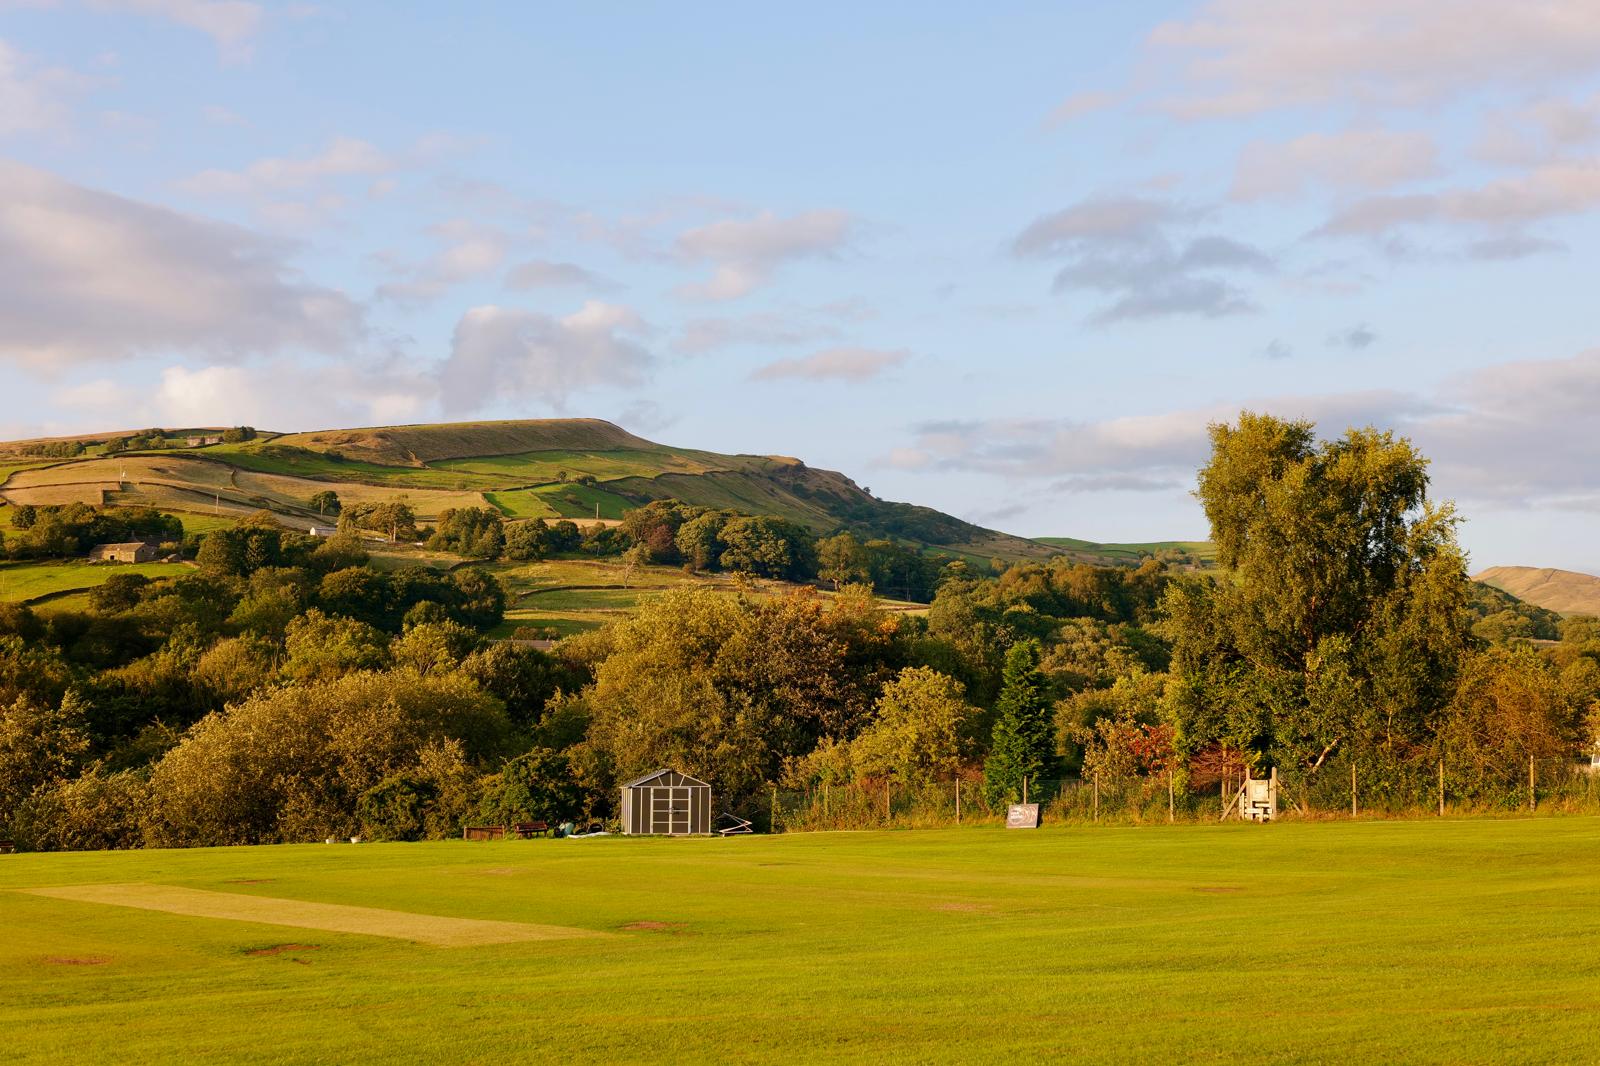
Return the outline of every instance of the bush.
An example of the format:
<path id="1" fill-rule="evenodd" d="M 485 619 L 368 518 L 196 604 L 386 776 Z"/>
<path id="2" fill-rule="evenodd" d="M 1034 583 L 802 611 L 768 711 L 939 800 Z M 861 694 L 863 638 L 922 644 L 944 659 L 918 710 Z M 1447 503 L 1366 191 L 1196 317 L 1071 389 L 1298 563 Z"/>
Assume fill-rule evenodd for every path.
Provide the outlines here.
<path id="1" fill-rule="evenodd" d="M 462 676 L 423 677 L 408 671 L 355 674 L 327 682 L 287 686 L 261 693 L 226 712 L 212 714 L 198 724 L 157 765 L 151 776 L 147 837 L 158 847 L 282 842 L 351 835 L 360 828 L 359 803 L 365 794 L 396 775 L 417 775 L 419 766 L 438 779 L 442 774 L 428 768 L 427 752 L 451 740 L 458 742 L 460 764 L 501 754 L 510 729 L 501 704 Z M 386 806 L 376 798 L 368 804 L 372 811 L 392 810 L 399 800 Z"/>
<path id="2" fill-rule="evenodd" d="M 75 780 L 63 781 L 48 789 L 38 792 L 23 804 L 13 821 L 13 830 L 20 845 L 31 850 L 96 850 L 134 848 L 143 844 L 140 819 L 149 789 L 142 775 L 129 771 L 107 773 L 96 766 Z"/>
<path id="3" fill-rule="evenodd" d="M 477 810 L 478 815 L 485 823 L 506 825 L 519 821 L 543 820 L 554 823 L 577 818 L 583 811 L 583 794 L 574 778 L 567 756 L 548 748 L 536 748 L 507 763 L 499 773 L 483 780 Z"/>

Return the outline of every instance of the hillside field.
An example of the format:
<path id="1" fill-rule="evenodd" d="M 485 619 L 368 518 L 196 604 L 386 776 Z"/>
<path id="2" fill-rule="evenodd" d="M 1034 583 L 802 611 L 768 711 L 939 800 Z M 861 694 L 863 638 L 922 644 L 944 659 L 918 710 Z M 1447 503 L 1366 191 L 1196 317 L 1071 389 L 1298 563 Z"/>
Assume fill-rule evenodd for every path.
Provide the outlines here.
<path id="1" fill-rule="evenodd" d="M 1496 587 L 1528 603 L 1565 615 L 1600 615 L 1600 577 L 1588 574 L 1557 569 L 1514 566 L 1501 566 L 1488 569 L 1476 575 L 1474 580 Z"/>
<path id="2" fill-rule="evenodd" d="M 405 501 L 425 523 L 451 508 L 492 507 L 507 519 L 620 519 L 625 512 L 658 498 L 789 519 L 821 535 L 848 528 L 863 538 L 889 537 L 986 564 L 992 559 L 1046 558 L 1054 552 L 1037 542 L 973 525 L 932 509 L 877 499 L 843 474 L 809 467 L 795 457 L 725 453 L 663 445 L 638 437 L 611 423 L 593 419 L 547 419 L 343 429 L 276 435 L 235 443 L 106 454 L 106 435 L 80 440 L 85 454 L 71 459 L 40 459 L 27 453 L 41 442 L 0 442 L 0 503 L 46 505 L 149 506 L 178 515 L 235 520 L 264 509 L 292 529 L 331 524 L 331 518 L 310 506 L 312 496 L 332 489 L 344 504 Z"/>
<path id="3" fill-rule="evenodd" d="M 1104 565 L 1126 564 L 1135 566 L 1144 557 L 1161 555 L 1165 553 L 1179 553 L 1193 557 L 1202 569 L 1216 566 L 1216 549 L 1209 541 L 1097 542 L 1069 537 L 1039 537 L 1037 542 L 1058 550 L 1081 561 Z"/>
<path id="4" fill-rule="evenodd" d="M 71 591 L 80 591 L 98 587 L 114 574 L 139 574 L 152 579 L 178 577 L 192 570 L 182 563 L 92 564 L 80 561 L 41 561 L 34 562 L 0 563 L 0 602 L 26 602 Z"/>
<path id="5" fill-rule="evenodd" d="M 1052 826 L 1031 834 L 988 827 L 909 832 L 828 833 L 717 839 L 607 838 L 466 843 L 326 845 L 0 856 L 0 1017 L 10 1062 L 702 1061 L 774 1062 L 1580 1062 L 1600 1057 L 1593 1007 L 1600 998 L 1599 818 L 1559 818 L 1117 828 Z"/>

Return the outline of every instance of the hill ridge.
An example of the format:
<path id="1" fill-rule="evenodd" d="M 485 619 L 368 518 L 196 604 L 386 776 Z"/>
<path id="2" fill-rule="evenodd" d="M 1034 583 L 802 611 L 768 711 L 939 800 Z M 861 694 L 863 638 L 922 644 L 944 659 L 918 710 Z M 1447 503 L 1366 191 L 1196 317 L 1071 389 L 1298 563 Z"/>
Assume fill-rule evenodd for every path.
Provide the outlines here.
<path id="1" fill-rule="evenodd" d="M 1562 569 L 1521 566 L 1495 566 L 1484 570 L 1474 576 L 1474 580 L 1493 586 L 1526 602 L 1565 615 L 1583 614 L 1600 616 L 1600 576 Z"/>

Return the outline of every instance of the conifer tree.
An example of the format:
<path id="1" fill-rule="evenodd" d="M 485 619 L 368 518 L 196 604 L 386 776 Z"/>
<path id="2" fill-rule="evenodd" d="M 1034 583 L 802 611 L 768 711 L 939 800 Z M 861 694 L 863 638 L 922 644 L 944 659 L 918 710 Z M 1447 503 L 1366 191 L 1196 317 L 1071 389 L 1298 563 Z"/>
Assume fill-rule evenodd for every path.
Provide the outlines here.
<path id="1" fill-rule="evenodd" d="M 1030 799 L 1040 790 L 1042 778 L 1052 769 L 1055 759 L 1048 681 L 1040 667 L 1041 651 L 1037 640 L 1025 640 L 1012 645 L 1006 655 L 990 753 L 985 763 L 985 793 L 991 805 L 1021 800 L 1024 777 L 1030 781 Z"/>

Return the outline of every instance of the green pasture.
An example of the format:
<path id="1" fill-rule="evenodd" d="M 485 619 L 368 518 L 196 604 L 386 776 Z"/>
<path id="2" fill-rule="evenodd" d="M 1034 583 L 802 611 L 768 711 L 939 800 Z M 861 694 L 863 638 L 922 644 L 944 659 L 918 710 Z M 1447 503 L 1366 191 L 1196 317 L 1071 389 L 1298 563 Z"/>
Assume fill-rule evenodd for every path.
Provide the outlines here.
<path id="1" fill-rule="evenodd" d="M 1113 562 L 1137 563 L 1141 557 L 1158 555 L 1164 551 L 1177 550 L 1191 555 L 1205 565 L 1216 565 L 1216 547 L 1208 541 L 1165 541 L 1116 543 L 1098 542 L 1068 537 L 1034 537 L 1037 542 L 1053 547 L 1102 556 Z"/>
<path id="2" fill-rule="evenodd" d="M 188 571 L 182 563 L 92 564 L 80 561 L 37 561 L 0 564 L 0 601 L 23 602 L 43 596 L 98 587 L 114 574 L 138 573 L 153 579 L 178 576 Z"/>
<path id="3" fill-rule="evenodd" d="M 511 519 L 559 518 L 560 514 L 546 502 L 542 496 L 529 489 L 490 491 L 484 493 L 485 500 L 505 517 Z"/>
<path id="4" fill-rule="evenodd" d="M 969 829 L 744 837 L 329 845 L 0 857 L 0 1022 L 9 1062 L 851 1062 L 1543 1063 L 1596 1061 L 1600 1052 L 1594 1009 L 1600 998 L 1600 818 L 1569 818 L 1113 828 Z M 605 935 L 464 948 L 50 898 L 10 890 L 93 883 L 142 883 L 432 915 L 567 927 Z"/>
<path id="5" fill-rule="evenodd" d="M 540 481 L 556 481 L 563 472 L 574 478 L 588 474 L 602 480 L 631 476 L 651 477 L 664 471 L 695 473 L 726 468 L 727 458 L 703 453 L 697 455 L 668 449 L 652 450 L 629 449 L 588 451 L 548 450 L 505 455 L 438 460 L 428 463 L 429 467 L 441 471 L 459 471 L 496 477 L 512 484 Z"/>
<path id="6" fill-rule="evenodd" d="M 571 483 L 563 484 L 557 483 L 535 487 L 529 491 L 541 500 L 558 518 L 583 519 L 595 519 L 597 504 L 601 519 L 621 519 L 625 512 L 639 506 L 629 499 L 602 488 Z"/>
<path id="7" fill-rule="evenodd" d="M 205 449 L 206 454 L 243 469 L 264 473 L 289 475 L 319 480 L 403 487 L 472 490 L 497 487 L 506 484 L 504 479 L 471 474 L 463 471 L 444 471 L 423 467 L 389 466 L 353 460 L 336 461 L 318 452 L 300 449 L 273 449 L 271 442 L 252 442 L 244 444 L 213 446 Z M 338 484 L 328 486 L 337 492 Z"/>

